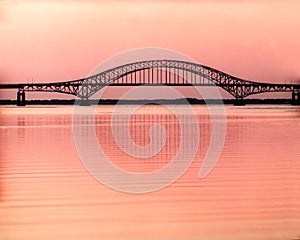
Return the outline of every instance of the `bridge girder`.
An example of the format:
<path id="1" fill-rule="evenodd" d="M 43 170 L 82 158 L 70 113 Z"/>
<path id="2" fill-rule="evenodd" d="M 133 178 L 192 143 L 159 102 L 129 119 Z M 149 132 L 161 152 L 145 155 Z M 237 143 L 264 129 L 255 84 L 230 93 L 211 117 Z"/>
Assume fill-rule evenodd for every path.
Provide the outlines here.
<path id="1" fill-rule="evenodd" d="M 102 88 L 106 86 L 113 85 L 117 86 L 152 85 L 188 86 L 189 85 L 203 86 L 214 85 L 222 88 L 237 99 L 242 99 L 250 95 L 266 92 L 292 92 L 296 89 L 300 89 L 300 84 L 274 84 L 262 83 L 241 79 L 204 65 L 192 62 L 173 60 L 148 60 L 146 61 L 130 63 L 113 68 L 85 78 L 76 80 L 61 82 L 42 84 L 44 83 L 34 84 L 18 84 L 19 88 L 23 91 L 57 92 L 61 93 L 74 95 L 87 100 L 90 97 Z M 161 78 L 159 79 L 158 71 L 172 72 L 172 73 L 181 75 L 184 80 L 176 82 L 176 78 L 165 80 Z M 148 83 L 142 73 L 147 71 L 148 75 L 152 70 L 152 76 L 155 69 L 157 76 L 156 82 Z M 132 75 L 136 76 L 139 73 L 139 82 L 134 82 L 127 79 L 127 76 Z M 191 79 L 186 78 L 190 73 Z M 121 78 L 123 82 L 119 82 Z M 124 77 L 126 80 L 124 83 Z"/>

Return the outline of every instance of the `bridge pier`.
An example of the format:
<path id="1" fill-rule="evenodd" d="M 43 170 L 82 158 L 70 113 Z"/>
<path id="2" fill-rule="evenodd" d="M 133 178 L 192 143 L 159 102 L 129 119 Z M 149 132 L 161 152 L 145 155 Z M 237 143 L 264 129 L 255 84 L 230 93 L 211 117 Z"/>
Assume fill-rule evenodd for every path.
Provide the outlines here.
<path id="1" fill-rule="evenodd" d="M 234 106 L 245 106 L 245 103 L 243 98 L 236 98 L 234 104 Z"/>
<path id="2" fill-rule="evenodd" d="M 292 100 L 291 104 L 294 105 L 300 105 L 300 89 L 298 89 L 294 88 L 292 92 Z"/>
<path id="3" fill-rule="evenodd" d="M 91 104 L 88 98 L 82 98 L 79 103 L 80 106 L 91 106 Z"/>
<path id="4" fill-rule="evenodd" d="M 17 106 L 26 106 L 25 91 L 21 89 L 19 89 L 17 93 Z"/>

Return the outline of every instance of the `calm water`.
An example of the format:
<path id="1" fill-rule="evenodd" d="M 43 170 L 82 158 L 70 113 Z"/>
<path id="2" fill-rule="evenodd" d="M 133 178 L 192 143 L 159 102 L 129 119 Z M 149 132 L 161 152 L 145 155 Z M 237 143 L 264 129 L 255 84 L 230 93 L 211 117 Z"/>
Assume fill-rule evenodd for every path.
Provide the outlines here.
<path id="1" fill-rule="evenodd" d="M 96 180 L 83 165 L 77 153 L 72 134 L 72 114 L 73 110 L 72 106 L 28 107 L 23 108 L 1 107 L 0 148 L 0 240 L 81 239 L 214 239 L 268 239 L 277 240 L 296 239 L 300 237 L 300 133 L 300 110 L 290 106 L 252 106 L 240 107 L 226 106 L 227 122 L 227 133 L 224 148 L 217 164 L 210 174 L 204 179 L 198 179 L 199 171 L 210 142 L 211 122 L 205 106 L 194 106 L 200 131 L 200 144 L 195 158 L 191 166 L 181 178 L 169 186 L 159 191 L 145 194 L 133 194 L 114 191 Z M 146 146 L 150 143 L 149 130 L 153 124 L 161 124 L 166 130 L 166 143 L 158 154 L 142 160 L 124 153 L 116 144 L 111 129 L 111 113 L 114 106 L 103 106 L 97 108 L 95 128 L 99 143 L 105 154 L 119 168 L 138 173 L 152 172 L 166 166 L 175 156 L 181 141 L 180 125 L 176 117 L 162 106 L 146 106 L 139 110 L 131 119 L 129 131 L 134 142 L 140 146 Z M 117 125 L 124 126 L 124 112 L 117 115 Z M 186 114 L 183 124 L 189 126 L 193 118 Z M 185 106 L 176 106 L 178 112 L 185 115 Z M 118 182 L 118 176 L 112 174 L 111 178 Z M 153 133 L 158 138 L 161 134 L 159 130 Z M 191 146 L 192 141 L 184 144 Z M 94 149 L 87 149 L 92 153 Z M 125 111 L 128 106 L 123 106 Z"/>

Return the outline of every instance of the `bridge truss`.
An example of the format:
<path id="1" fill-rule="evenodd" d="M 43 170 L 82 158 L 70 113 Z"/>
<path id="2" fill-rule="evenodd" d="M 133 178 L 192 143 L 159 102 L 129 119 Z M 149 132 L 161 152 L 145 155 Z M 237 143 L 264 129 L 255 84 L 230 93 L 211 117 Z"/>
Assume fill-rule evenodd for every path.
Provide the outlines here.
<path id="1" fill-rule="evenodd" d="M 25 105 L 25 92 L 37 91 L 42 92 L 56 92 L 74 95 L 86 101 L 99 90 L 107 86 L 135 86 L 139 85 L 156 86 L 166 85 L 167 86 L 217 86 L 222 88 L 232 95 L 237 100 L 237 104 L 242 104 L 244 98 L 250 95 L 267 92 L 292 92 L 292 103 L 296 104 L 300 104 L 300 84 L 279 84 L 263 83 L 241 79 L 207 66 L 192 62 L 173 60 L 149 60 L 131 63 L 116 67 L 82 79 L 61 82 L 25 84 L 1 84 L 0 88 L 18 88 L 17 99 L 19 105 Z"/>

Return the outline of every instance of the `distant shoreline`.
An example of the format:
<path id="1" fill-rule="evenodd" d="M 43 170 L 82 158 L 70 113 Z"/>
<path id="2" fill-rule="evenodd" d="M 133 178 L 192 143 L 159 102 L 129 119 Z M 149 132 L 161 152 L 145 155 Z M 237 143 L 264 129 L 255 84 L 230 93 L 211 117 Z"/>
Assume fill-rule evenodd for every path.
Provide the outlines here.
<path id="1" fill-rule="evenodd" d="M 174 104 L 183 105 L 187 102 L 190 104 L 208 104 L 206 103 L 215 104 L 220 104 L 220 100 L 213 99 L 204 101 L 203 99 L 188 98 L 186 99 L 170 99 L 138 100 L 125 100 L 109 99 L 93 100 L 89 100 L 90 105 L 108 105 L 125 104 L 129 105 L 140 104 Z M 68 100 L 58 99 L 52 99 L 50 100 L 27 100 L 26 103 L 28 105 L 72 105 L 75 103 L 75 99 Z M 291 99 L 244 99 L 244 104 L 291 104 Z M 16 105 L 18 101 L 14 100 L 0 100 L 0 105 Z M 235 99 L 227 99 L 223 100 L 223 104 L 234 104 Z"/>

